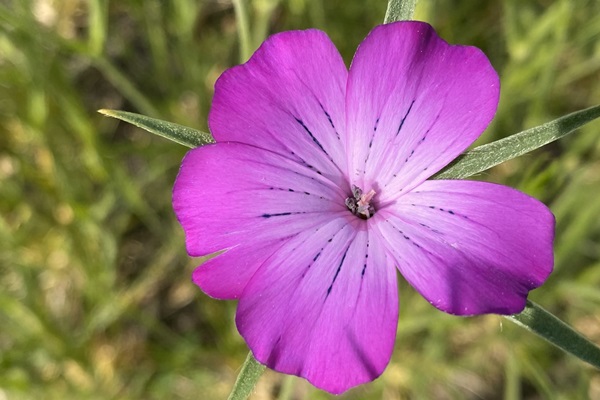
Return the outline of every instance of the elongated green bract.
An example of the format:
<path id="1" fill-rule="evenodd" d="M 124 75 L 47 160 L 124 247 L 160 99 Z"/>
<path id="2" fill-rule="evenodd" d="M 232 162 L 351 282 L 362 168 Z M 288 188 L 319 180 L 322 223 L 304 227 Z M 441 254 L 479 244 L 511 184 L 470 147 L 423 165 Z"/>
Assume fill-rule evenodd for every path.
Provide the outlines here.
<path id="1" fill-rule="evenodd" d="M 488 169 L 503 162 L 520 156 L 561 138 L 571 133 L 582 126 L 600 117 L 600 105 L 572 113 L 536 127 L 532 128 L 491 143 L 477 147 L 464 153 L 440 172 L 434 175 L 433 179 L 460 179 L 468 177 Z"/>
<path id="2" fill-rule="evenodd" d="M 171 140 L 175 142 L 191 148 L 198 147 L 205 144 L 214 143 L 212 136 L 208 133 L 197 130 L 177 124 L 157 119 L 134 113 L 123 111 L 102 109 L 98 111 L 102 114 L 111 117 L 130 123 L 147 131 Z"/>
<path id="3" fill-rule="evenodd" d="M 384 20 L 384 23 L 389 23 L 404 20 L 411 20 L 416 6 L 417 0 L 389 0 L 387 9 Z"/>
<path id="4" fill-rule="evenodd" d="M 505 317 L 530 331 L 540 336 L 557 347 L 600 369 L 600 348 L 581 335 L 568 325 L 540 306 L 528 300 L 526 307 L 520 314 Z"/>

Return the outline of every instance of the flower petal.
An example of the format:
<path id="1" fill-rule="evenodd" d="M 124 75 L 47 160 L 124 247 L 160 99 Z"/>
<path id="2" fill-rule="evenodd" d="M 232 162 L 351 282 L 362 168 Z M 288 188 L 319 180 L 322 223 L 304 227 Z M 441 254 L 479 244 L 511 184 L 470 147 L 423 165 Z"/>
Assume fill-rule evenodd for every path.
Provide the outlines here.
<path id="1" fill-rule="evenodd" d="M 371 381 L 380 375 L 388 363 L 393 349 L 398 315 L 396 272 L 380 242 L 372 239 L 365 228 L 366 223 L 355 218 L 349 223 L 346 218 L 340 217 L 333 220 L 318 230 L 314 229 L 299 235 L 274 254 L 254 275 L 240 299 L 236 320 L 238 329 L 249 345 L 255 357 L 274 370 L 303 377 L 319 388 L 337 394 L 359 384 Z"/>
<path id="2" fill-rule="evenodd" d="M 175 212 L 186 233 L 186 247 L 191 256 L 202 256 L 229 248 L 227 253 L 209 261 L 194 273 L 194 281 L 208 294 L 221 298 L 237 298 L 256 269 L 274 250 L 291 237 L 322 223 L 324 216 L 329 215 L 349 214 L 344 205 L 345 193 L 330 181 L 309 168 L 269 151 L 239 143 L 219 143 L 191 150 L 184 159 L 173 192 L 173 203 Z"/>
<path id="3" fill-rule="evenodd" d="M 425 181 L 414 191 L 399 198 L 397 203 L 381 210 L 377 215 L 379 233 L 387 239 L 389 249 L 400 271 L 409 283 L 437 308 L 453 314 L 470 315 L 485 313 L 512 314 L 522 311 L 529 291 L 541 285 L 553 269 L 553 254 L 554 218 L 549 209 L 539 201 L 511 188 L 490 183 L 470 181 Z"/>
<path id="4" fill-rule="evenodd" d="M 384 201 L 401 191 L 406 192 L 439 170 L 463 152 L 485 129 L 495 114 L 499 96 L 499 77 L 484 54 L 475 47 L 450 45 L 439 37 L 431 26 L 423 22 L 407 21 L 379 26 L 373 29 L 358 49 L 350 68 L 347 95 L 348 162 L 351 181 L 365 190 L 374 189 L 382 194 Z"/>
<path id="5" fill-rule="evenodd" d="M 286 157 L 311 166 L 338 183 L 346 170 L 346 158 L 344 154 L 345 126 L 344 105 L 347 70 L 339 53 L 325 33 L 312 29 L 304 31 L 294 31 L 279 33 L 268 38 L 246 64 L 234 67 L 224 72 L 215 84 L 215 93 L 209 119 L 210 129 L 217 142 L 233 141 L 251 144 L 274 151 Z"/>

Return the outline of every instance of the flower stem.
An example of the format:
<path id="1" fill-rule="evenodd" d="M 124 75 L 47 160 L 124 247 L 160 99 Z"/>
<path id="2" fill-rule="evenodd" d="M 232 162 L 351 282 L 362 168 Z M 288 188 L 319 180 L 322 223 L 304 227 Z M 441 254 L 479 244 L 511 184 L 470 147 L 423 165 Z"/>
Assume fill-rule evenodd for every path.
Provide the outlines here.
<path id="1" fill-rule="evenodd" d="M 413 16 L 417 1 L 418 0 L 389 0 L 387 9 L 384 20 L 385 24 L 402 20 L 411 20 Z"/>
<path id="2" fill-rule="evenodd" d="M 249 352 L 247 357 L 237 378 L 228 400 L 244 400 L 248 398 L 252 392 L 258 380 L 264 371 L 265 370 L 265 366 L 261 364 L 253 357 L 252 352 Z"/>

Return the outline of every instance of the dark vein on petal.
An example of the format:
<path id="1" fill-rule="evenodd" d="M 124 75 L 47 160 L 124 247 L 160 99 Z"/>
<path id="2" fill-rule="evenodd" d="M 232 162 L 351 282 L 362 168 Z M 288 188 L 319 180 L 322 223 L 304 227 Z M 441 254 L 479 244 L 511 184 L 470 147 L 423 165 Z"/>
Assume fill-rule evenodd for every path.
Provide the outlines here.
<path id="1" fill-rule="evenodd" d="M 425 133 L 417 143 L 415 147 L 411 150 L 411 152 L 407 158 L 405 159 L 405 163 L 409 161 L 409 160 L 414 154 L 416 150 L 426 139 L 433 126 L 436 124 L 440 116 L 440 114 L 438 114 L 431 125 L 427 130 Z M 424 170 L 427 170 L 427 167 L 425 167 Z"/>
<path id="2" fill-rule="evenodd" d="M 309 135 L 315 144 L 331 159 L 329 155 L 325 149 L 308 128 L 300 118 L 294 117 L 296 121 L 300 124 Z"/>
<path id="3" fill-rule="evenodd" d="M 295 151 L 290 151 L 291 154 L 299 159 L 301 165 L 315 172 L 320 175 L 323 175 L 320 170 L 319 170 L 315 167 L 307 162 L 301 157 L 294 152 Z"/>
<path id="4" fill-rule="evenodd" d="M 381 117 L 378 117 L 375 122 L 372 135 L 368 145 L 369 149 L 365 158 L 364 163 L 363 172 L 366 173 L 366 166 L 371 153 L 371 150 L 374 139 L 377 129 L 380 118 Z"/>
<path id="5" fill-rule="evenodd" d="M 299 189 L 283 188 L 280 187 L 263 185 L 264 186 L 246 189 L 230 190 L 225 193 L 230 194 L 243 193 L 251 196 L 255 196 L 252 192 L 258 192 L 260 193 L 266 190 L 293 193 L 296 195 L 301 195 L 301 197 L 308 196 L 322 200 L 325 202 L 333 203 L 339 206 L 340 202 L 339 198 L 331 198 Z"/>
<path id="6" fill-rule="evenodd" d="M 339 185 L 323 175 L 315 176 L 311 176 L 294 170 L 290 168 L 286 168 L 263 162 L 255 160 L 247 160 L 247 162 L 259 165 L 263 165 L 270 168 L 274 168 L 288 172 L 290 172 L 301 177 L 311 180 L 326 188 L 335 192 L 339 192 L 340 190 Z M 309 169 L 306 163 L 302 164 L 295 163 L 314 172 L 314 169 Z M 290 160 L 291 163 L 295 161 Z"/>
<path id="7" fill-rule="evenodd" d="M 323 105 L 319 102 L 319 105 L 327 118 L 336 135 L 339 141 L 341 139 L 336 129 L 332 119 L 330 115 L 325 109 Z"/>
<path id="8" fill-rule="evenodd" d="M 305 270 L 302 275 L 302 279 L 308 271 L 321 255 L 325 249 L 333 240 L 336 236 L 346 228 L 346 226 L 343 226 L 329 238 L 323 247 L 321 247 L 317 254 L 314 256 L 313 261 L 309 264 Z"/>
<path id="9" fill-rule="evenodd" d="M 287 188 L 276 187 L 272 186 L 273 187 L 269 187 L 269 190 L 273 190 L 284 191 L 311 196 L 315 196 L 322 200 L 333 201 L 338 202 L 338 200 L 336 199 L 330 199 L 326 198 L 323 196 L 314 194 L 307 191 L 300 190 L 289 188 L 285 189 Z"/>
<path id="10" fill-rule="evenodd" d="M 397 215 L 394 217 L 404 224 L 419 229 L 419 227 L 424 227 L 429 229 L 436 234 L 436 239 L 439 240 L 439 243 L 450 248 L 454 251 L 458 251 L 451 241 L 454 240 L 462 241 L 458 237 L 454 235 L 452 229 L 447 232 L 442 232 L 431 228 L 420 222 L 405 219 Z M 484 229 L 488 232 L 493 234 L 501 240 L 502 240 L 500 234 L 481 222 L 474 220 L 467 216 L 454 211 L 434 206 L 420 205 L 411 204 L 413 205 L 431 209 L 467 219 L 472 224 Z M 497 248 L 486 242 L 480 242 L 479 244 L 487 249 L 491 252 L 497 251 Z M 442 262 L 446 262 L 440 256 L 435 253 L 433 253 L 424 248 L 421 248 Z M 458 221 L 457 228 L 461 223 L 460 230 L 471 229 L 468 225 L 464 227 L 464 222 Z M 391 225 L 395 227 L 396 226 L 387 220 Z"/>
<path id="11" fill-rule="evenodd" d="M 418 207 L 422 207 L 431 209 L 439 211 L 450 214 L 451 215 L 463 217 L 465 219 L 470 219 L 468 216 L 460 213 L 455 212 L 454 210 L 448 209 L 443 208 L 431 205 L 426 205 L 416 204 L 412 203 L 411 206 Z"/>
<path id="12" fill-rule="evenodd" d="M 367 239 L 364 264 L 361 273 L 361 279 L 364 277 L 367 266 L 368 255 L 369 247 L 369 242 Z M 362 286 L 361 287 L 362 289 Z"/>
<path id="13" fill-rule="evenodd" d="M 308 212 L 303 211 L 301 212 L 291 212 L 275 213 L 271 214 L 267 213 L 261 215 L 261 217 L 266 218 L 268 218 L 280 216 L 286 216 L 298 214 L 304 214 Z"/>
<path id="14" fill-rule="evenodd" d="M 329 211 L 318 210 L 314 211 L 300 211 L 292 212 L 270 213 L 264 213 L 257 216 L 259 217 L 266 218 L 295 215 L 302 214 L 322 214 L 326 213 L 329 217 L 341 215 L 347 213 L 347 210 L 341 211 Z"/>
<path id="15" fill-rule="evenodd" d="M 343 174 L 340 168 L 329 154 L 325 149 L 307 126 L 301 119 L 294 116 L 293 115 L 294 118 L 303 128 L 309 135 L 312 140 L 323 152 L 334 166 Z"/>
<path id="16" fill-rule="evenodd" d="M 296 285 L 289 293 L 287 297 L 288 301 L 283 306 L 290 310 L 294 308 L 294 302 L 297 298 L 296 294 L 301 286 L 302 288 L 301 282 L 304 278 L 308 268 L 301 275 Z M 290 314 L 289 313 L 280 320 L 281 324 L 280 332 L 284 332 L 288 330 L 291 323 L 292 324 L 297 325 L 297 320 L 293 318 L 289 318 Z M 321 308 L 315 312 L 318 317 L 311 320 L 304 321 L 306 328 L 310 330 L 318 321 L 322 310 L 325 304 L 324 302 L 316 306 Z M 295 251 L 299 248 L 304 248 L 306 241 L 310 239 L 310 236 L 305 238 L 298 244 L 291 249 L 291 253 Z M 267 259 L 265 263 L 271 260 L 274 256 L 284 246 L 282 245 L 278 250 L 274 251 Z M 318 232 L 321 229 L 325 228 L 327 225 L 335 223 L 335 221 L 329 221 L 320 228 L 316 228 L 314 232 Z M 347 225 L 343 225 L 333 236 L 346 229 Z"/>
<path id="17" fill-rule="evenodd" d="M 350 246 L 349 244 L 344 253 L 340 263 L 337 269 L 333 279 L 332 282 L 327 290 L 327 295 L 328 297 L 331 292 L 332 288 L 338 276 L 344 262 L 347 254 L 349 250 Z"/>
<path id="18" fill-rule="evenodd" d="M 426 139 L 429 133 L 433 127 L 434 127 L 438 120 L 440 116 L 440 114 L 438 114 L 432 123 L 427 130 L 419 140 L 411 151 L 409 155 L 405 158 L 404 163 L 405 165 L 411 159 L 417 149 Z M 402 165 L 399 170 L 395 173 L 394 172 L 393 176 L 395 179 L 400 173 L 401 172 L 404 165 Z M 383 186 L 386 187 L 391 183 L 393 182 L 390 181 Z M 425 171 L 429 168 L 427 166 L 423 168 L 423 171 Z M 401 188 L 400 191 L 402 190 Z"/>
<path id="19" fill-rule="evenodd" d="M 402 119 L 398 128 L 396 135 L 397 137 L 400 132 L 404 124 L 406 119 L 410 112 L 415 102 L 415 99 L 413 99 L 405 115 Z"/>
<path id="20" fill-rule="evenodd" d="M 394 229 L 399 233 L 401 234 L 403 238 L 411 243 L 418 248 L 428 252 L 429 253 L 430 253 L 427 249 L 423 249 L 421 245 L 414 241 L 411 237 L 406 234 L 399 228 L 395 225 L 388 219 L 384 220 Z"/>
<path id="21" fill-rule="evenodd" d="M 419 222 L 419 225 L 437 234 L 444 234 L 438 230 L 433 228 L 428 225 L 421 222 Z"/>

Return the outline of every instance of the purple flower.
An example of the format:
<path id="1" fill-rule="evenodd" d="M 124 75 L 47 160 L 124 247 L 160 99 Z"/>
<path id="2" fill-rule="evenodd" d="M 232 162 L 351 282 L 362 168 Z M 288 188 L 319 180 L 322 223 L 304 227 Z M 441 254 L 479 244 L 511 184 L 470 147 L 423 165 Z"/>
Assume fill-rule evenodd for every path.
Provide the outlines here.
<path id="1" fill-rule="evenodd" d="M 227 249 L 197 268 L 192 278 L 208 295 L 221 299 L 239 299 L 236 324 L 257 359 L 274 370 L 303 377 L 316 386 L 334 394 L 377 378 L 388 364 L 394 345 L 398 314 L 397 271 L 437 309 L 460 316 L 487 313 L 512 314 L 523 310 L 528 292 L 544 283 L 553 267 L 554 216 L 542 203 L 514 189 L 486 182 L 426 180 L 463 152 L 484 131 L 496 112 L 500 80 L 484 54 L 474 47 L 448 45 L 426 22 L 400 22 L 376 27 L 359 46 L 349 71 L 327 35 L 317 30 L 283 32 L 270 37 L 246 64 L 228 69 L 217 82 L 209 124 L 217 143 L 189 151 L 184 160 L 174 188 L 174 209 L 185 231 L 188 254 L 200 256 Z"/>

